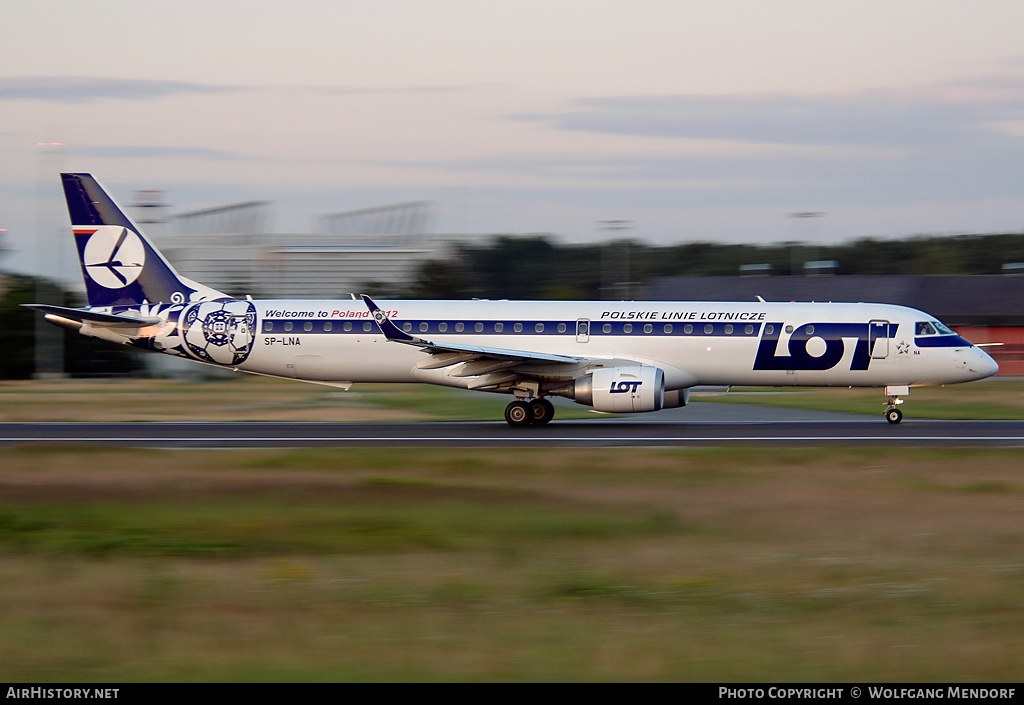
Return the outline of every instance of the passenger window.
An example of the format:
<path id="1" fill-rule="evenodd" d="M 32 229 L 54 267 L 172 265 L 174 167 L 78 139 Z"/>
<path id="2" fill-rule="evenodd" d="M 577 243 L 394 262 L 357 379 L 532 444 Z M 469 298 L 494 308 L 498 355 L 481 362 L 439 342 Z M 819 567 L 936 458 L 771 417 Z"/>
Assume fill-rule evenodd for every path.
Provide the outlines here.
<path id="1" fill-rule="evenodd" d="M 372 331 L 373 324 L 369 322 L 364 322 L 363 327 L 364 332 L 368 332 Z"/>
<path id="2" fill-rule="evenodd" d="M 685 326 L 684 324 L 684 333 L 688 335 L 692 333 L 694 327 L 690 324 L 686 324 Z"/>
<path id="3" fill-rule="evenodd" d="M 713 331 L 713 325 L 711 324 L 706 324 L 704 327 L 704 333 L 710 335 Z"/>
<path id="4" fill-rule="evenodd" d="M 479 322 L 474 324 L 474 331 L 477 332 L 482 332 L 484 327 L 482 323 Z"/>
<path id="5" fill-rule="evenodd" d="M 650 324 L 645 324 L 644 329 L 644 333 L 647 334 L 651 333 L 653 330 L 653 326 Z"/>
<path id="6" fill-rule="evenodd" d="M 269 332 L 273 331 L 274 325 L 272 321 L 265 321 L 264 324 L 264 332 Z"/>
<path id="7" fill-rule="evenodd" d="M 513 328 L 514 332 L 518 333 L 522 331 L 523 327 L 522 324 L 517 322 L 518 323 L 515 323 Z"/>
<path id="8" fill-rule="evenodd" d="M 535 330 L 538 334 L 539 333 L 543 332 L 544 328 L 544 324 L 542 323 L 537 323 L 535 326 Z"/>
<path id="9" fill-rule="evenodd" d="M 753 332 L 753 325 L 747 324 L 744 329 L 744 333 L 747 335 L 751 335 Z"/>
<path id="10" fill-rule="evenodd" d="M 503 323 L 498 322 L 500 323 L 495 323 L 494 328 L 495 332 L 499 333 L 503 331 Z"/>
<path id="11" fill-rule="evenodd" d="M 929 322 L 925 321 L 921 321 L 916 323 L 916 336 L 931 335 L 935 334 L 935 330 Z"/>
<path id="12" fill-rule="evenodd" d="M 732 324 L 727 324 L 724 330 L 727 335 L 731 335 L 733 332 L 734 328 Z"/>
<path id="13" fill-rule="evenodd" d="M 343 330 L 347 332 L 351 331 L 353 326 L 351 322 L 345 322 L 343 325 Z M 405 322 L 404 327 L 405 331 L 407 332 L 411 330 L 411 324 Z"/>
<path id="14" fill-rule="evenodd" d="M 293 327 L 293 323 L 290 321 L 286 321 L 288 322 L 285 322 L 283 327 L 285 331 L 291 331 Z"/>
<path id="15" fill-rule="evenodd" d="M 326 333 L 327 332 L 331 331 L 333 327 L 332 322 L 324 322 L 323 329 Z"/>
<path id="16" fill-rule="evenodd" d="M 308 332 L 312 330 L 313 326 L 312 322 L 306 321 L 303 325 L 303 329 Z"/>
<path id="17" fill-rule="evenodd" d="M 427 332 L 429 327 L 428 323 L 426 322 L 421 322 L 419 325 L 419 331 L 422 332 Z"/>
<path id="18" fill-rule="evenodd" d="M 632 324 L 626 323 L 628 324 L 624 324 L 623 328 L 623 332 L 629 334 L 627 333 L 631 333 L 632 329 Z"/>
<path id="19" fill-rule="evenodd" d="M 412 328 L 411 322 L 405 322 L 402 327 L 404 332 L 411 332 Z M 350 330 L 350 324 L 346 323 L 346 330 Z"/>
<path id="20" fill-rule="evenodd" d="M 439 332 L 445 332 L 447 329 L 448 325 L 446 322 L 442 322 L 438 324 L 438 328 Z"/>
<path id="21" fill-rule="evenodd" d="M 603 324 L 602 329 L 603 333 L 607 334 L 611 332 L 612 328 L 611 324 L 607 323 Z"/>
<path id="22" fill-rule="evenodd" d="M 463 332 L 464 328 L 464 324 L 462 322 L 458 322 L 455 326 L 455 331 L 458 332 Z"/>
<path id="23" fill-rule="evenodd" d="M 557 332 L 560 333 L 564 333 L 566 330 L 566 324 L 563 323 L 559 323 L 557 327 Z"/>

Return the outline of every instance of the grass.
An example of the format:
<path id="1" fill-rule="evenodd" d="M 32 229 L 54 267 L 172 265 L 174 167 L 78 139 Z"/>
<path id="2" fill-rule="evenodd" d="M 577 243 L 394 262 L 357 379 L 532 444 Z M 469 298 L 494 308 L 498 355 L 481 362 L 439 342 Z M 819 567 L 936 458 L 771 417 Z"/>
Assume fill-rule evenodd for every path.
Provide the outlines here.
<path id="1" fill-rule="evenodd" d="M 472 421 L 501 419 L 510 396 L 422 385 L 360 384 L 346 392 L 333 387 L 247 375 L 232 378 L 211 380 L 199 383 L 176 380 L 114 379 L 92 381 L 70 380 L 38 381 L 0 381 L 0 421 L 144 421 L 148 422 L 201 420 L 226 421 L 406 422 L 428 420 Z M 587 408 L 570 404 L 559 407 L 558 417 L 563 419 L 592 417 Z"/>
<path id="2" fill-rule="evenodd" d="M 926 387 L 912 388 L 910 394 L 904 396 L 904 410 L 915 418 L 940 419 L 1007 420 L 1024 420 L 1024 382 L 1014 379 L 992 379 L 975 383 L 942 387 Z M 886 400 L 883 389 L 768 388 L 738 388 L 729 392 L 716 392 L 695 397 L 694 401 L 708 401 L 872 415 L 879 415 Z"/>
<path id="3" fill-rule="evenodd" d="M 0 421 L 234 421 L 403 422 L 428 420 L 487 421 L 501 420 L 508 396 L 423 385 L 357 384 L 348 392 L 329 387 L 246 375 L 200 383 L 169 380 L 133 380 L 0 382 Z M 903 409 L 914 418 L 957 419 L 1024 419 L 1024 381 L 997 378 L 976 383 L 935 388 L 913 388 Z M 703 392 L 691 396 L 699 415 L 699 402 L 727 402 L 880 416 L 886 398 L 882 389 L 759 388 Z M 588 408 L 566 402 L 557 408 L 557 420 L 594 418 Z"/>
<path id="4" fill-rule="evenodd" d="M 12 681 L 433 681 L 549 680 L 848 681 L 1014 681 L 1024 665 L 1024 564 L 1021 560 L 1024 449 L 887 449 L 872 447 L 489 450 L 415 448 L 188 451 L 26 446 L 0 449 L 0 677 Z M 158 380 L 0 383 L 0 420 L 226 420 L 321 421 L 499 419 L 507 398 L 422 386 L 357 385 L 351 392 L 259 377 L 197 384 Z M 1024 384 L 1011 379 L 912 391 L 906 402 L 915 417 L 1024 418 Z M 879 414 L 882 391 L 831 389 L 709 396 L 700 399 Z"/>
<path id="5" fill-rule="evenodd" d="M 425 681 L 447 680 L 956 681 L 1016 681 L 1024 664 L 1024 563 L 1020 560 L 1024 449 L 895 450 L 872 448 L 509 450 L 406 449 L 167 451 L 27 447 L 0 449 L 0 677 L 12 681 Z"/>
<path id="6" fill-rule="evenodd" d="M 343 498 L 283 495 L 239 500 L 220 497 L 170 501 L 33 503 L 0 509 L 0 551 L 57 555 L 122 556 L 248 557 L 287 554 L 324 555 L 433 549 L 451 551 L 487 548 L 540 536 L 550 539 L 581 537 L 626 536 L 676 528 L 671 518 L 652 513 L 610 515 L 598 511 L 540 506 L 528 499 L 513 503 L 507 495 L 496 499 L 485 492 L 443 491 L 418 485 L 401 485 L 401 491 L 346 491 Z"/>

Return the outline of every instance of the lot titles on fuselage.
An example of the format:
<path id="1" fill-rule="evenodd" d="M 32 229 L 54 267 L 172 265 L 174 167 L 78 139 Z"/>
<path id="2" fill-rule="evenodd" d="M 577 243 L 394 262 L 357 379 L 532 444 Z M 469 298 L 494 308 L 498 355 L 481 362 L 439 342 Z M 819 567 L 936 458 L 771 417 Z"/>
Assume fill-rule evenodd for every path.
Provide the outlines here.
<path id="1" fill-rule="evenodd" d="M 667 311 L 650 309 L 638 311 L 603 311 L 599 320 L 613 320 L 682 321 L 766 321 L 767 311 L 741 311 L 737 312 L 685 310 Z"/>

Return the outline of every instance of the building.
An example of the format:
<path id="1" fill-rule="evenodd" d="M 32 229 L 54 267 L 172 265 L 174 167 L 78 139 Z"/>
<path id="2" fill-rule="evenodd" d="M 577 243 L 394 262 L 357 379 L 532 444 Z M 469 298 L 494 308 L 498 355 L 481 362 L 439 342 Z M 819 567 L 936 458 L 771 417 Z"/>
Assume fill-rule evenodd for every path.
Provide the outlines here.
<path id="1" fill-rule="evenodd" d="M 445 240 L 442 236 L 379 235 L 373 237 L 314 234 L 212 234 L 169 236 L 159 239 L 158 246 L 181 274 L 235 296 L 250 295 L 254 298 L 312 298 L 331 299 L 344 298 L 370 290 L 374 293 L 398 293 L 406 290 L 418 266 L 427 260 L 441 256 Z"/>
<path id="2" fill-rule="evenodd" d="M 317 219 L 317 233 L 287 234 L 269 233 L 269 202 L 252 201 L 174 216 L 171 229 L 180 233 L 155 238 L 160 249 L 181 274 L 235 296 L 249 295 L 255 298 L 306 298 L 337 299 L 364 292 L 388 296 L 405 292 L 418 267 L 427 260 L 441 256 L 447 238 L 429 233 L 433 207 L 429 202 L 413 202 L 330 214 Z"/>

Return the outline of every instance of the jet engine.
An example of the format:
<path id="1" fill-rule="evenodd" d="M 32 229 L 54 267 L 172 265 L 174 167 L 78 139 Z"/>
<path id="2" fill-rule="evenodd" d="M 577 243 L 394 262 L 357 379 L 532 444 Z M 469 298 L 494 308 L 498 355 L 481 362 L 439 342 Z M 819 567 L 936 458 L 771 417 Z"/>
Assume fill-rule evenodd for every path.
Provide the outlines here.
<path id="1" fill-rule="evenodd" d="M 616 413 L 648 412 L 662 409 L 665 405 L 664 373 L 660 368 L 649 366 L 598 368 L 592 374 L 576 380 L 574 387 L 574 398 L 576 402 L 591 406 L 598 411 Z"/>

